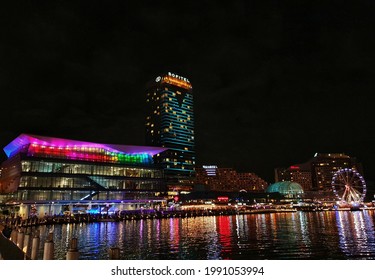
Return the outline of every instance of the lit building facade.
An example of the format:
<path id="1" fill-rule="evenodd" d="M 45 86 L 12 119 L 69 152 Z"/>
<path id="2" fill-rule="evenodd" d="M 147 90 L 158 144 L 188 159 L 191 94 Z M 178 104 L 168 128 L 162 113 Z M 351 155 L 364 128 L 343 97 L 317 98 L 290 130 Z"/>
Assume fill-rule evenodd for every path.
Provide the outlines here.
<path id="1" fill-rule="evenodd" d="M 361 164 L 357 162 L 356 158 L 352 158 L 346 154 L 340 153 L 327 153 L 329 154 L 321 153 L 316 153 L 310 161 L 312 173 L 312 182 L 313 190 L 321 190 L 332 189 L 331 184 L 334 173 L 341 169 L 348 168 L 352 168 L 356 169 L 359 173 L 363 174 L 363 172 Z"/>
<path id="2" fill-rule="evenodd" d="M 119 210 L 136 208 L 147 203 L 160 203 L 164 201 L 156 195 L 165 190 L 165 183 L 162 170 L 153 165 L 153 155 L 163 152 L 165 148 L 155 147 L 103 144 L 25 134 L 21 134 L 4 148 L 8 159 L 1 164 L 0 190 L 1 200 L 5 205 L 19 205 L 21 214 L 30 215 L 31 209 L 37 210 L 39 214 L 48 213 L 58 214 L 65 210 L 74 211 L 73 207 L 80 207 L 87 210 L 103 205 Z"/>
<path id="3" fill-rule="evenodd" d="M 295 182 L 287 181 L 283 181 L 281 182 L 277 182 L 272 184 L 267 187 L 266 192 L 267 193 L 277 193 L 281 194 L 284 198 L 289 199 L 297 199 L 297 201 L 303 198 L 304 191 L 302 187 L 299 183 Z"/>
<path id="4" fill-rule="evenodd" d="M 279 168 L 275 169 L 275 182 L 290 181 L 298 183 L 303 187 L 304 191 L 314 191 L 331 192 L 332 188 L 331 184 L 334 173 L 341 169 L 348 168 L 353 168 L 363 175 L 362 165 L 354 158 L 342 153 L 317 153 L 310 160 L 302 164 L 295 164 L 287 168 Z"/>
<path id="5" fill-rule="evenodd" d="M 253 173 L 244 173 L 238 172 L 232 168 L 220 168 L 215 165 L 203 165 L 202 167 L 196 168 L 196 184 L 206 186 L 212 191 L 237 192 L 243 190 L 251 192 L 262 192 L 267 188 L 268 184 L 267 182 L 255 174 Z"/>
<path id="6" fill-rule="evenodd" d="M 298 183 L 302 187 L 305 192 L 311 190 L 312 188 L 312 174 L 310 166 L 311 165 L 294 165 L 287 168 L 276 168 L 275 171 L 275 182 L 286 182 L 288 181 Z"/>
<path id="7" fill-rule="evenodd" d="M 164 171 L 168 184 L 170 190 L 178 190 L 191 187 L 193 178 L 195 174 L 195 149 L 194 122 L 193 101 L 192 86 L 188 79 L 169 72 L 166 74 L 158 77 L 148 86 L 146 103 L 147 107 L 146 126 L 146 145 L 168 148 L 166 151 L 154 157 L 155 163 L 159 165 Z"/>

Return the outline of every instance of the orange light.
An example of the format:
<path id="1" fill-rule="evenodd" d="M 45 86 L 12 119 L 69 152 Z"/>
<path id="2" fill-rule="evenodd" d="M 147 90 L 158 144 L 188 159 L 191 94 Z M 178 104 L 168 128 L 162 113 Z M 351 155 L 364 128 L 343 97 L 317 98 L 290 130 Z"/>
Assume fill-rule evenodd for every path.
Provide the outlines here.
<path id="1" fill-rule="evenodd" d="M 187 89 L 191 89 L 192 87 L 190 83 L 180 79 L 169 76 L 167 76 L 163 78 L 162 83 L 166 83 L 178 86 L 179 87 Z"/>

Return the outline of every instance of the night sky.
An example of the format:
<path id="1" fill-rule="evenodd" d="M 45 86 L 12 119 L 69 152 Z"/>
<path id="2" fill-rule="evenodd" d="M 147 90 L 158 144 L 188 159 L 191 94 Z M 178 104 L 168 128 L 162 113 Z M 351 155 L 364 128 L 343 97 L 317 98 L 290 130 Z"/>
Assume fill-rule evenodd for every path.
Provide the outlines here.
<path id="1" fill-rule="evenodd" d="M 159 75 L 169 71 L 188 78 L 193 86 L 195 113 L 197 164 L 216 164 L 220 167 L 232 167 L 243 172 L 254 172 L 270 183 L 274 182 L 274 168 L 305 162 L 316 153 L 345 153 L 363 162 L 365 178 L 371 186 L 375 178 L 374 150 L 375 140 L 374 109 L 373 95 L 375 91 L 375 2 L 371 0 L 341 1 L 255 1 L 246 0 L 215 1 L 117 1 L 11 1 L 0 8 L 0 81 L 1 103 L 0 146 L 4 147 L 21 133 L 26 133 L 103 143 L 145 145 L 145 85 Z M 6 159 L 3 152 L 0 159 Z"/>

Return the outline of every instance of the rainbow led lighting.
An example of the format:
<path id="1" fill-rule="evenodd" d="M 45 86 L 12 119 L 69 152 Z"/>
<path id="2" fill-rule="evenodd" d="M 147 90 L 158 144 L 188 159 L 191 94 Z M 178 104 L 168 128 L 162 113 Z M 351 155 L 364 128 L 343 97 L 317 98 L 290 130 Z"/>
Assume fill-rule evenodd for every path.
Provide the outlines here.
<path id="1" fill-rule="evenodd" d="M 167 148 L 143 146 L 131 146 L 107 144 L 103 144 L 65 139 L 40 136 L 25 134 L 21 134 L 3 149 L 9 158 L 23 149 L 27 149 L 27 155 L 35 157 L 61 158 L 65 159 L 89 161 L 102 162 L 126 163 L 133 164 L 148 164 L 152 163 L 152 156 L 166 150 Z"/>

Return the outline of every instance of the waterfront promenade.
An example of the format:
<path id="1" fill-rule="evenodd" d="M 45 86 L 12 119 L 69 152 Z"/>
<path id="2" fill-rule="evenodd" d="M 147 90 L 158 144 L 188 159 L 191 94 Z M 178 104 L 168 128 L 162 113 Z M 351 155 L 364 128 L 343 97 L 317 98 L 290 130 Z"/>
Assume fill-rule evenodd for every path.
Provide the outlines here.
<path id="1" fill-rule="evenodd" d="M 20 217 L 3 217 L 0 221 L 3 225 L 7 225 L 12 228 L 22 228 L 43 225 L 45 225 L 79 223 L 105 222 L 117 222 L 129 220 L 155 219 L 176 218 L 185 218 L 207 216 L 232 215 L 245 214 L 277 213 L 278 212 L 294 212 L 298 209 L 288 208 L 270 208 L 248 209 L 239 209 L 232 207 L 224 207 L 226 208 L 210 209 L 164 210 L 162 211 L 152 210 L 141 210 L 123 211 L 112 214 L 103 213 L 97 214 L 81 214 L 44 216 L 44 217 L 33 216 L 23 219 Z"/>
<path id="2" fill-rule="evenodd" d="M 346 209 L 335 210 L 329 209 L 262 208 L 246 209 L 227 208 L 206 210 L 189 208 L 184 210 L 170 210 L 166 211 L 144 210 L 120 212 L 115 214 L 83 214 L 37 217 L 22 219 L 18 217 L 0 217 L 1 221 L 13 229 L 9 240 L 1 234 L 0 252 L 2 259 L 118 259 L 122 258 L 137 259 L 156 257 L 172 258 L 242 258 L 246 256 L 256 259 L 261 249 L 266 259 L 275 254 L 275 258 L 283 258 L 289 255 L 294 258 L 302 252 L 289 252 L 296 244 L 310 248 L 306 258 L 325 256 L 325 250 L 321 250 L 319 246 L 324 243 L 337 249 L 331 257 L 345 258 L 344 254 L 348 254 L 349 258 L 356 258 L 356 252 L 341 252 L 349 242 L 357 242 L 358 248 L 366 247 L 373 257 L 372 232 L 374 210 L 350 211 Z M 361 243 L 362 238 L 350 240 L 349 235 L 358 236 L 357 227 L 358 223 L 366 229 L 370 243 Z M 279 241 L 294 235 L 299 235 L 298 240 L 292 238 L 286 248 Z M 278 254 L 279 250 L 274 251 L 274 246 L 284 248 L 285 254 Z M 197 251 L 197 247 L 207 249 L 203 252 Z M 327 225 L 323 229 L 319 226 L 322 222 Z M 134 244 L 143 244 L 142 250 Z M 254 248 L 250 253 L 244 248 Z M 330 237 L 326 240 L 321 240 L 325 235 Z M 348 239 L 343 240 L 343 232 Z M 280 237 L 275 240 L 275 234 Z M 239 246 L 238 239 L 243 246 Z M 264 243 L 270 246 L 263 247 Z"/>
<path id="3" fill-rule="evenodd" d="M 293 212 L 302 211 L 306 212 L 327 211 L 354 211 L 350 208 L 339 208 L 335 209 L 331 207 L 327 208 L 311 206 L 303 207 L 296 206 L 292 207 L 281 206 L 277 207 L 267 207 L 263 206 L 261 207 L 216 207 L 214 208 L 188 207 L 180 209 L 167 209 L 163 210 L 145 209 L 122 211 L 114 213 L 99 213 L 93 214 L 87 213 L 64 215 L 46 215 L 42 217 L 33 216 L 23 219 L 19 216 L 14 217 L 6 216 L 0 217 L 0 225 L 6 225 L 12 228 L 23 228 L 44 225 L 80 223 L 105 222 L 117 222 L 131 220 L 156 219 L 177 218 L 186 218 L 206 216 L 238 215 L 245 214 L 253 214 L 276 213 Z M 355 209 L 355 210 L 374 209 L 374 207 L 366 207 L 368 208 Z"/>

